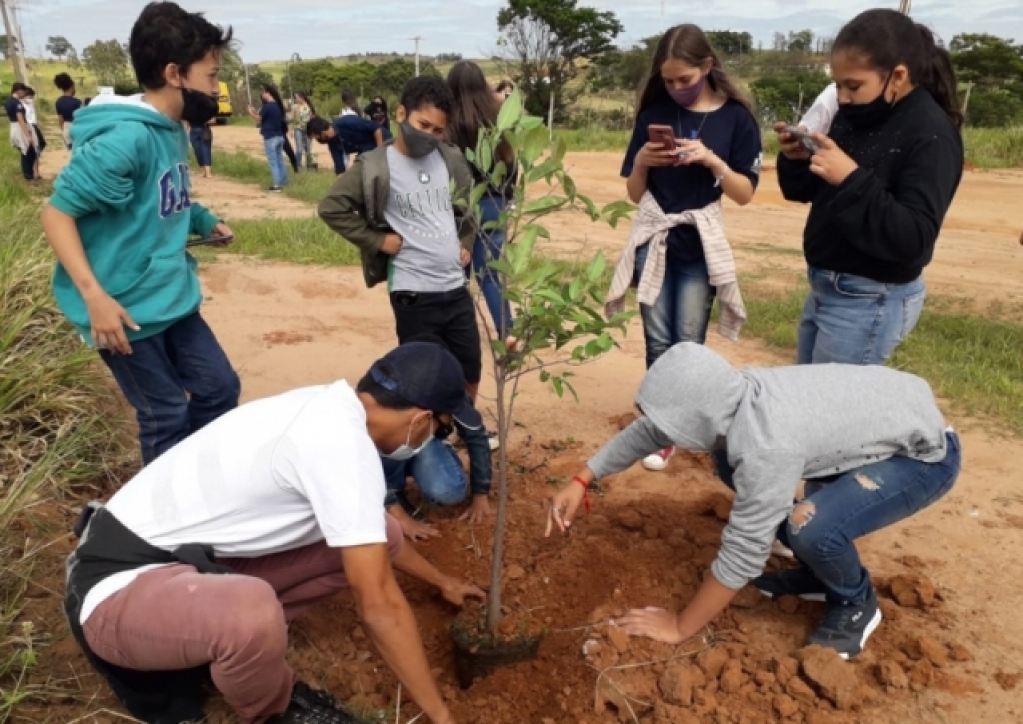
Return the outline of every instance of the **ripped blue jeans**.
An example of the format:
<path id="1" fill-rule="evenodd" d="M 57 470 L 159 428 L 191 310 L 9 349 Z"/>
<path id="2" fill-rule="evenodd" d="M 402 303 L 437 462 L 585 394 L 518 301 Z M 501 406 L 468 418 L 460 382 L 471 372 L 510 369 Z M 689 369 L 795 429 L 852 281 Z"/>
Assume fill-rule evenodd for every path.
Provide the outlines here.
<path id="1" fill-rule="evenodd" d="M 908 518 L 937 501 L 953 487 L 961 467 L 961 448 L 957 435 L 949 430 L 946 434 L 946 456 L 940 463 L 926 463 L 901 456 L 897 456 L 852 470 L 841 475 L 806 481 L 804 499 L 796 504 L 787 521 L 779 527 L 777 539 L 792 550 L 798 560 L 810 569 L 823 584 L 830 600 L 861 604 L 871 596 L 870 572 L 862 565 L 854 543 L 856 539 Z M 732 470 L 723 451 L 716 451 L 714 455 L 719 477 L 733 490 Z"/>

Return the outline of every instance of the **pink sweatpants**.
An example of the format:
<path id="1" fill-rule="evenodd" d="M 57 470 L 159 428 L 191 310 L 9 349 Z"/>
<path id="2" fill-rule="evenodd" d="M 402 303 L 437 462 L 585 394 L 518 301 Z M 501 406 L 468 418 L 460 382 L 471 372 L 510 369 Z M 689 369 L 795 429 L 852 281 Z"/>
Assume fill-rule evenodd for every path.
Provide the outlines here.
<path id="1" fill-rule="evenodd" d="M 179 670 L 210 664 L 214 684 L 245 724 L 257 724 L 287 708 L 297 675 L 286 662 L 287 623 L 318 602 L 326 600 L 348 585 L 339 550 L 322 543 L 260 558 L 233 558 L 216 560 L 238 572 L 234 575 L 199 574 L 192 565 L 174 564 L 146 572 L 98 606 L 83 626 L 86 642 L 99 657 L 122 668 L 145 671 Z M 399 553 L 404 542 L 398 522 L 387 515 L 388 550 L 392 558 Z"/>

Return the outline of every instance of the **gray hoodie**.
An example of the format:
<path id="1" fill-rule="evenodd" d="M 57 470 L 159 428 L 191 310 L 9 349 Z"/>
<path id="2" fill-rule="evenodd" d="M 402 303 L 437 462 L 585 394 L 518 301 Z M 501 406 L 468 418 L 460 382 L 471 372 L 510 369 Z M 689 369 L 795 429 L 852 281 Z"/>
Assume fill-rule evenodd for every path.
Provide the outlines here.
<path id="1" fill-rule="evenodd" d="M 777 528 L 791 511 L 798 481 L 835 475 L 899 455 L 930 463 L 941 462 L 945 456 L 944 420 L 927 382 L 915 376 L 883 367 L 830 364 L 736 370 L 714 351 L 691 342 L 673 346 L 648 370 L 635 399 L 644 415 L 613 439 L 587 463 L 597 479 L 626 469 L 643 457 L 671 444 L 696 452 L 725 448 L 734 471 L 736 499 L 712 570 L 719 583 L 736 590 L 763 571 Z"/>

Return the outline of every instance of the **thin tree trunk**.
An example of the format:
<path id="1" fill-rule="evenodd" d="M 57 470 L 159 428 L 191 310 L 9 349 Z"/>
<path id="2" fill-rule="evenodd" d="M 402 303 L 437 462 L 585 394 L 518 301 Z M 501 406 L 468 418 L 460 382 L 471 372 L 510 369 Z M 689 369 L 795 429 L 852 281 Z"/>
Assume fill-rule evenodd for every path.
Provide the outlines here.
<path id="1" fill-rule="evenodd" d="M 502 371 L 497 376 L 497 393 L 496 398 L 497 410 L 498 437 L 500 444 L 499 454 L 498 491 L 498 503 L 496 516 L 490 588 L 488 594 L 487 615 L 486 626 L 491 633 L 496 632 L 501 620 L 504 540 L 508 490 L 507 432 L 508 428 L 507 420 L 508 412 L 505 408 L 505 398 L 504 393 L 507 380 Z"/>

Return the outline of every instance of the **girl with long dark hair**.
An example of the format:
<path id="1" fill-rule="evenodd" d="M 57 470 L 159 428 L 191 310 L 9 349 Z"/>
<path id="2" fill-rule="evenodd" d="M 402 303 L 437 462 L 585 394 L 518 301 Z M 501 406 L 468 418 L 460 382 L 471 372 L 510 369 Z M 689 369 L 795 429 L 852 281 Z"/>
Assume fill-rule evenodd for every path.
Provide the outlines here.
<path id="1" fill-rule="evenodd" d="M 343 107 L 340 115 L 355 115 L 361 117 L 363 116 L 363 111 L 361 106 L 358 102 L 357 96 L 350 90 L 346 89 L 342 91 L 341 96 Z"/>
<path id="2" fill-rule="evenodd" d="M 612 310 L 623 302 L 629 283 L 638 284 L 648 369 L 666 350 L 683 341 L 704 343 L 715 296 L 722 302 L 722 333 L 734 339 L 745 315 L 735 278 L 734 259 L 723 233 L 721 196 L 743 206 L 751 201 L 759 180 L 762 148 L 759 128 L 749 100 L 725 70 L 701 28 L 686 23 L 669 29 L 658 42 L 648 78 L 642 87 L 632 139 L 621 170 L 631 202 L 640 204 L 628 245 L 619 263 L 609 298 Z M 664 470 L 675 448 L 669 447 L 643 460 L 648 470 Z"/>
<path id="3" fill-rule="evenodd" d="M 282 156 L 286 131 L 284 108 L 280 95 L 276 87 L 271 84 L 264 84 L 261 96 L 263 103 L 258 112 L 250 106 L 247 110 L 252 118 L 259 122 L 260 132 L 264 140 L 264 147 L 272 175 L 272 184 L 268 191 L 279 194 L 288 181 L 288 175 Z"/>
<path id="4" fill-rule="evenodd" d="M 460 61 L 453 66 L 446 78 L 454 96 L 454 110 L 448 122 L 448 138 L 464 152 L 468 149 L 475 151 L 481 130 L 491 127 L 496 123 L 499 106 L 480 67 L 471 61 Z M 485 231 L 481 229 L 475 241 L 472 256 L 472 267 L 495 325 L 495 330 L 508 345 L 516 341 L 509 336 L 513 323 L 510 305 L 503 297 L 500 276 L 489 267 L 489 263 L 500 258 L 505 239 L 505 229 L 497 228 Z M 501 185 L 490 184 L 489 177 L 494 169 L 481 169 L 474 162 L 470 166 L 476 183 L 488 183 L 487 191 L 480 200 L 481 226 L 498 221 L 504 208 L 514 197 L 514 168 L 510 169 L 505 181 Z M 508 143 L 504 142 L 496 149 L 495 160 L 514 167 L 514 154 Z"/>
<path id="5" fill-rule="evenodd" d="M 312 152 L 311 139 L 308 133 L 307 124 L 316 114 L 315 106 L 307 93 L 303 92 L 295 92 L 293 101 L 292 114 L 291 114 L 295 139 L 295 148 L 300 167 L 304 161 L 307 169 L 317 169 L 317 164 Z"/>
<path id="6" fill-rule="evenodd" d="M 779 183 L 786 199 L 812 204 L 803 235 L 811 290 L 799 326 L 798 363 L 882 364 L 918 323 L 926 292 L 921 272 L 931 260 L 940 228 L 962 176 L 964 152 L 960 129 L 963 122 L 956 91 L 956 80 L 949 53 L 937 45 L 931 31 L 898 11 L 878 9 L 861 13 L 840 31 L 833 46 L 831 67 L 840 106 L 827 135 L 814 133 L 812 153 L 777 125 L 782 148 L 778 164 Z"/>

